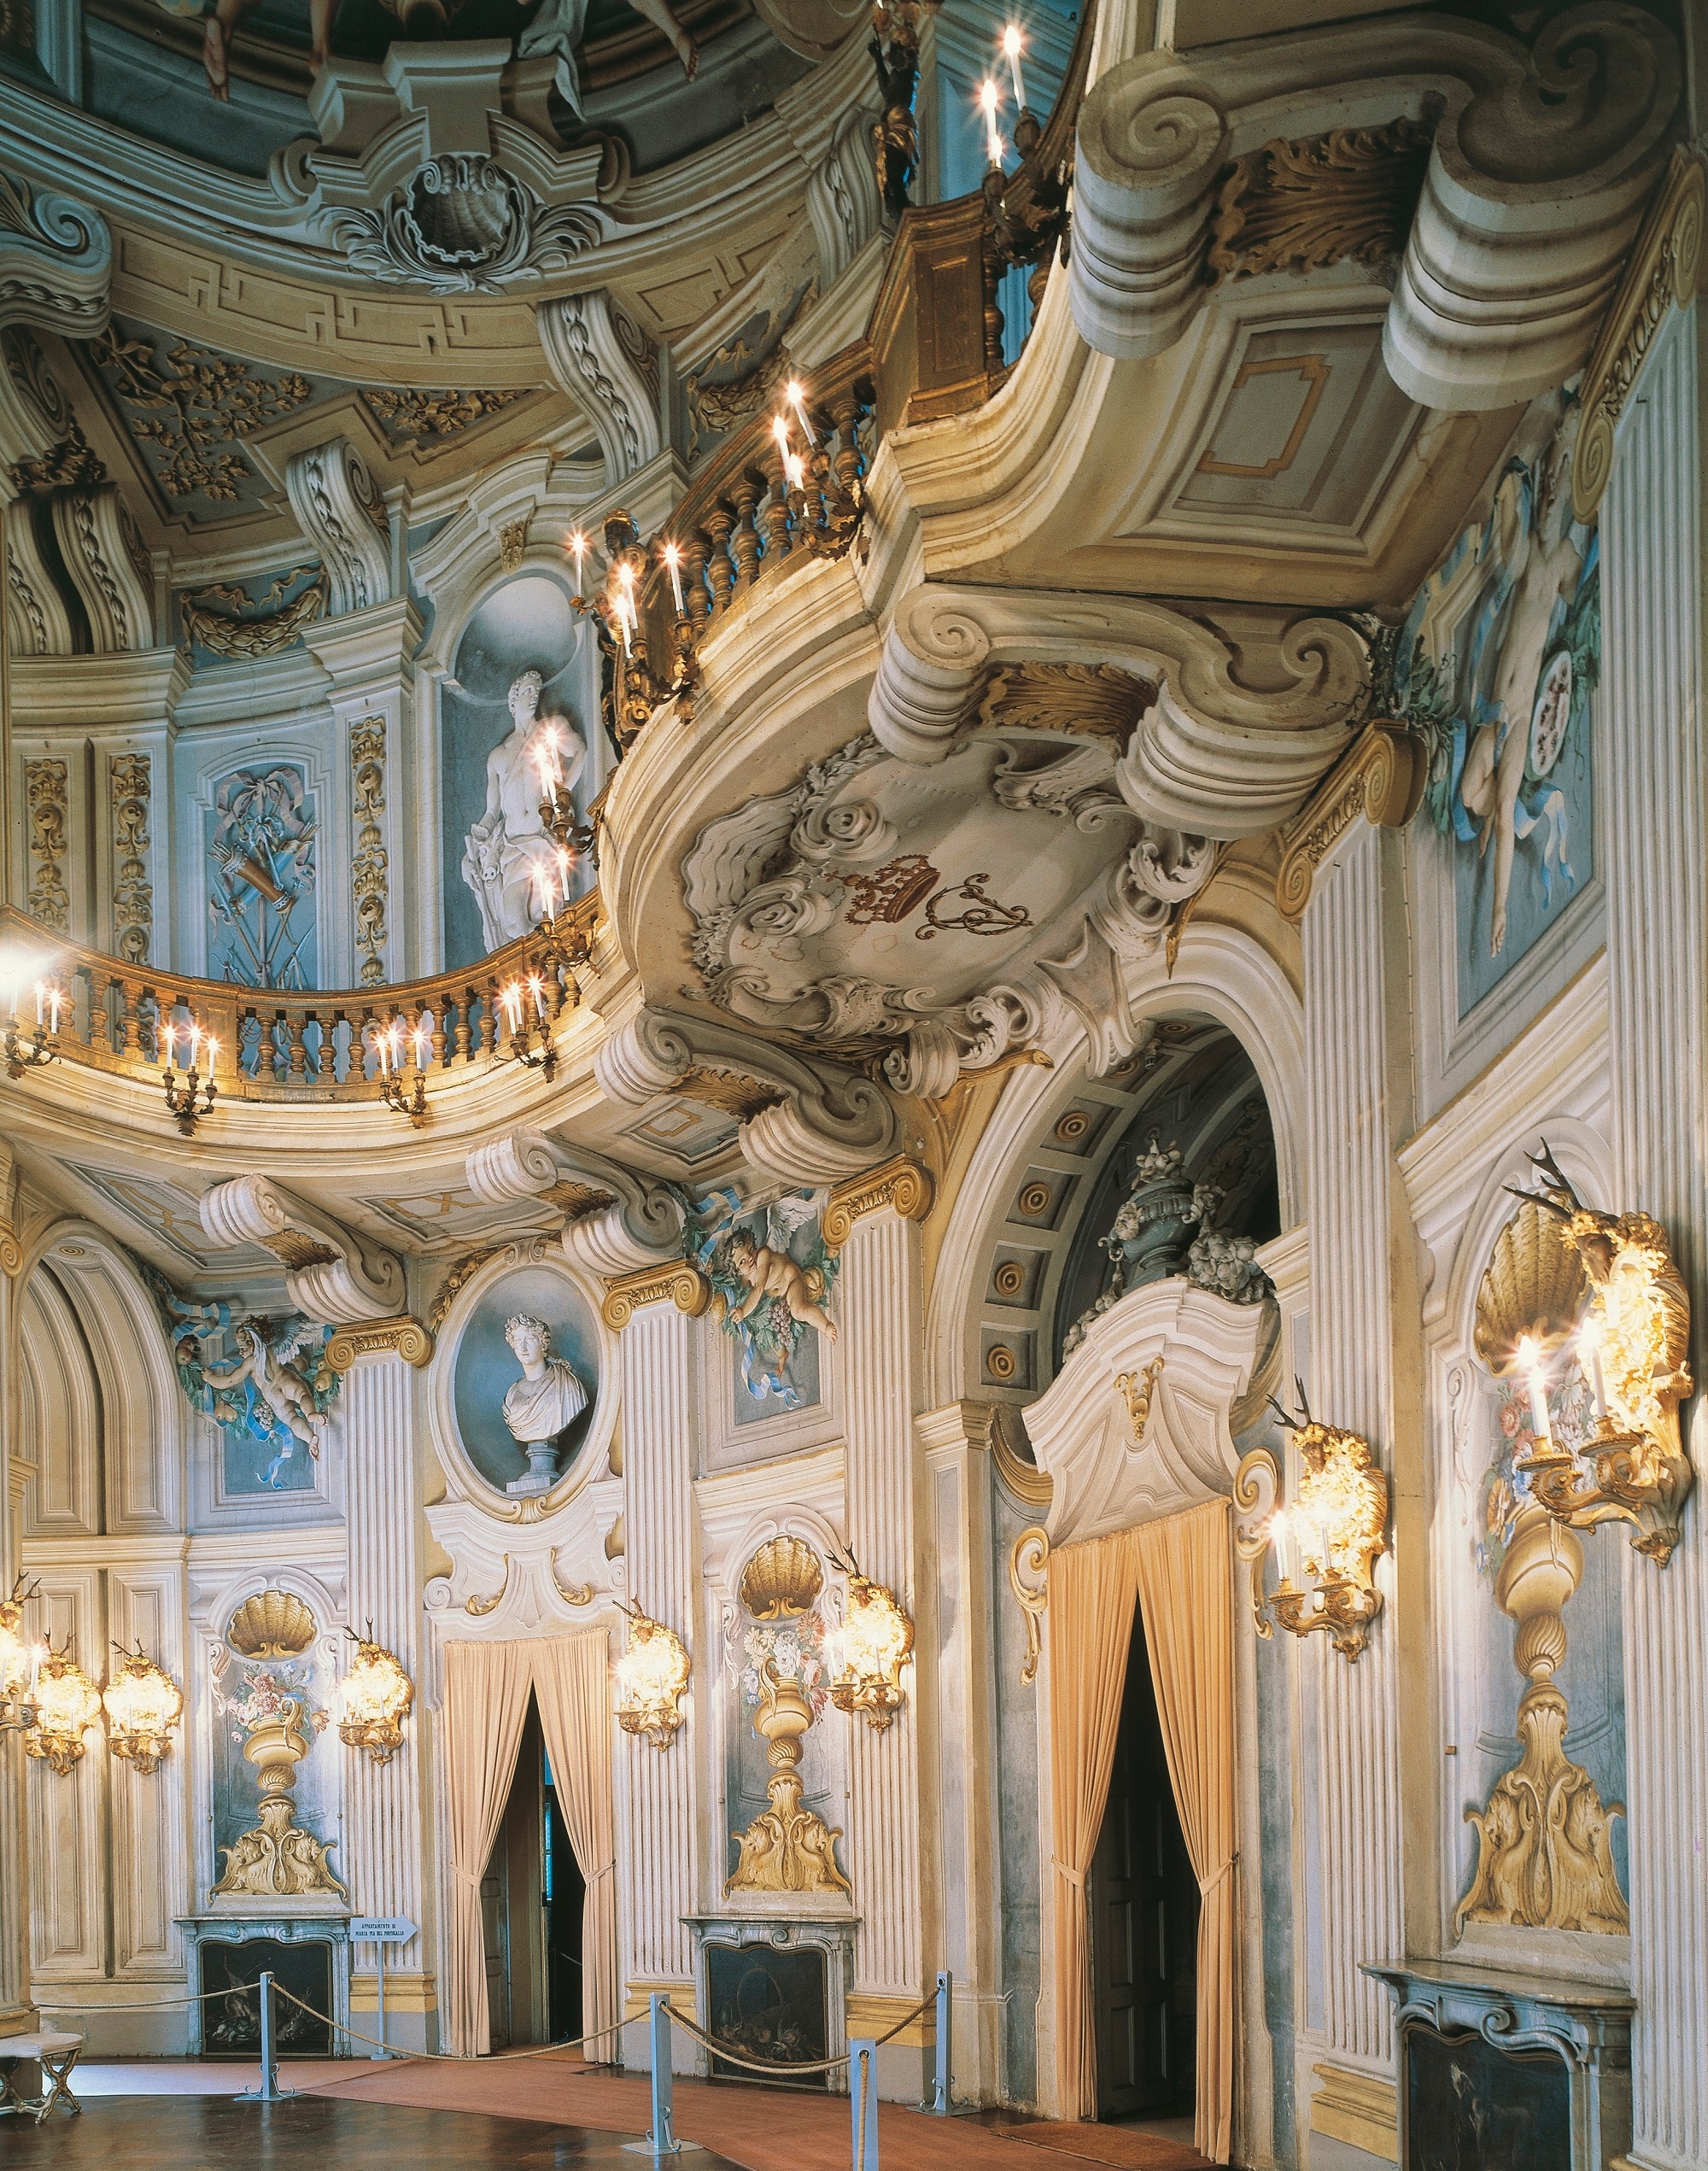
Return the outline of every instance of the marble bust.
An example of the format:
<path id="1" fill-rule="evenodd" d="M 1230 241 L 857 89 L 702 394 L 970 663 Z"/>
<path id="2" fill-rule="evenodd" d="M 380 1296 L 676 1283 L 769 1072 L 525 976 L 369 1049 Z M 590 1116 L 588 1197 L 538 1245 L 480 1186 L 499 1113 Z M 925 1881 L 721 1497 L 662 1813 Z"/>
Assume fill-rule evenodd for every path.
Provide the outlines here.
<path id="1" fill-rule="evenodd" d="M 523 1376 L 508 1388 L 501 1407 L 504 1421 L 529 1458 L 528 1472 L 506 1487 L 512 1495 L 530 1495 L 547 1491 L 559 1475 L 556 1438 L 588 1407 L 588 1396 L 584 1383 L 569 1363 L 550 1355 L 551 1332 L 545 1322 L 529 1314 L 518 1314 L 506 1322 L 506 1339 L 522 1367 Z"/>
<path id="2" fill-rule="evenodd" d="M 468 834 L 460 872 L 479 906 L 486 948 L 494 950 L 527 933 L 537 916 L 538 869 L 555 866 L 554 844 L 540 816 L 542 793 L 539 756 L 548 743 L 554 747 L 561 772 L 560 791 L 571 792 L 588 758 L 585 740 L 567 717 L 539 714 L 544 680 L 538 670 L 528 670 L 513 681 L 506 695 L 514 728 L 488 758 L 486 799 L 481 816 Z"/>

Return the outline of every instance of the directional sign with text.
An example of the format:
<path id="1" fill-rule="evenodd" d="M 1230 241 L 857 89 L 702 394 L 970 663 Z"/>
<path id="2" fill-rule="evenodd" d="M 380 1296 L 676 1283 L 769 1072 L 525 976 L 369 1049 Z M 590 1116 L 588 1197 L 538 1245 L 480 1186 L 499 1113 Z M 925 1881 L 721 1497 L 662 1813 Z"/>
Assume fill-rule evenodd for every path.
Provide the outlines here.
<path id="1" fill-rule="evenodd" d="M 407 1916 L 356 1916 L 350 1918 L 348 1933 L 353 1940 L 386 1943 L 407 1941 L 418 1934 L 418 1925 Z"/>

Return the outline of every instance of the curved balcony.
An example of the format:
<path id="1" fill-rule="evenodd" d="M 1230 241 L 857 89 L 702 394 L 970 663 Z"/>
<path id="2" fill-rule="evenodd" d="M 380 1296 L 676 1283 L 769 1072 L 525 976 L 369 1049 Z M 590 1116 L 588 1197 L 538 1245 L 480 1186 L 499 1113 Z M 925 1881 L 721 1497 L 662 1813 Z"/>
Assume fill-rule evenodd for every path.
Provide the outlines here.
<path id="1" fill-rule="evenodd" d="M 68 942 L 55 931 L 16 910 L 0 911 L 0 1030 L 4 1030 L 6 1068 L 14 1078 L 57 1058 L 156 1086 L 170 1064 L 170 1041 L 192 1029 L 218 1046 L 210 1075 L 221 1099 L 299 1103 L 386 1101 L 389 1065 L 406 1080 L 465 1074 L 505 1058 L 547 1063 L 558 1024 L 581 1000 L 575 968 L 586 959 L 601 909 L 596 889 L 531 933 L 471 967 L 394 986 L 327 992 L 256 989 L 163 972 Z M 390 1051 L 383 1056 L 380 1039 L 391 1035 Z"/>

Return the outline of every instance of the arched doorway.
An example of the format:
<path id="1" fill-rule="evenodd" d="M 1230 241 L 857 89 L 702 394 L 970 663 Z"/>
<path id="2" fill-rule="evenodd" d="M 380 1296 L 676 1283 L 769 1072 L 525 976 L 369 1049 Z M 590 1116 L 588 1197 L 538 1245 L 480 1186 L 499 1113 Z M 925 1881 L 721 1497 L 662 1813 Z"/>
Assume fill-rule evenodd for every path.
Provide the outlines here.
<path id="1" fill-rule="evenodd" d="M 544 1741 L 537 1706 L 530 1697 L 509 1796 L 482 1882 L 483 1926 L 492 2050 L 575 2039 L 583 2033 L 582 1928 L 586 1887 L 574 1853 Z"/>

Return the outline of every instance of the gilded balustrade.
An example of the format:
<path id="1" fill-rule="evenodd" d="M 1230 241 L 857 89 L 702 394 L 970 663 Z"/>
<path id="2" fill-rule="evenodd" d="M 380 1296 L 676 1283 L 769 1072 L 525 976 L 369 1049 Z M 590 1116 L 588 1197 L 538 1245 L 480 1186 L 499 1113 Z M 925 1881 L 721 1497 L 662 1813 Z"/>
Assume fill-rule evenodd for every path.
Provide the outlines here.
<path id="1" fill-rule="evenodd" d="M 166 1033 L 191 1025 L 219 1044 L 214 1074 L 221 1101 L 385 1102 L 387 1087 L 376 1039 L 397 1025 L 405 1067 L 431 1080 L 513 1056 L 525 1062 L 535 1040 L 548 1039 L 580 998 L 574 968 L 585 958 L 600 909 L 596 890 L 478 964 L 390 986 L 324 992 L 261 989 L 189 977 L 137 965 L 73 943 L 15 910 L 0 910 L 0 957 L 15 960 L 17 993 L 0 965 L 0 1012 L 14 1004 L 20 1052 L 32 1045 L 37 979 L 59 990 L 62 999 L 57 1031 L 41 1037 L 51 1057 L 157 1086 L 167 1064 Z"/>

